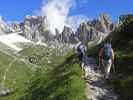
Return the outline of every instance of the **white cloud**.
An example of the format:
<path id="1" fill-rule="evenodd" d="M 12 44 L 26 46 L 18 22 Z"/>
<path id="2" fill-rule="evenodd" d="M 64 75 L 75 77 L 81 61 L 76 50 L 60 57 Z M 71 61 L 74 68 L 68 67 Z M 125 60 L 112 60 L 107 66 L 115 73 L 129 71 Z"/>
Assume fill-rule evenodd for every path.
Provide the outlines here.
<path id="1" fill-rule="evenodd" d="M 46 1 L 42 3 L 44 4 L 43 5 L 41 9 L 41 15 L 46 16 L 48 21 L 49 27 L 53 34 L 55 34 L 55 28 L 57 28 L 61 33 L 65 25 L 67 26 L 68 25 L 74 27 L 72 28 L 77 28 L 78 24 L 83 21 L 87 19 L 87 17 L 83 15 L 69 16 L 69 15 L 71 8 L 76 7 L 75 4 L 76 4 L 76 0 L 47 0 L 47 3 Z"/>

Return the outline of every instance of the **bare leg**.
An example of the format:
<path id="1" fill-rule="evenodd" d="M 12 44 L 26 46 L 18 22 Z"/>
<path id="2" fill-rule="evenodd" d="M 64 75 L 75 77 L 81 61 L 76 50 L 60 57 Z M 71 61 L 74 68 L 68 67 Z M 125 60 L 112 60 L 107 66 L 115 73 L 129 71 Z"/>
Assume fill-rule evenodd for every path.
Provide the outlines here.
<path id="1" fill-rule="evenodd" d="M 104 78 L 108 79 L 110 74 L 110 71 L 112 63 L 111 60 L 109 60 L 105 69 L 106 75 L 106 77 Z"/>
<path id="2" fill-rule="evenodd" d="M 103 72 L 105 80 L 106 79 L 108 79 L 110 74 L 110 71 L 112 63 L 111 60 L 105 61 L 107 60 L 102 60 Z"/>

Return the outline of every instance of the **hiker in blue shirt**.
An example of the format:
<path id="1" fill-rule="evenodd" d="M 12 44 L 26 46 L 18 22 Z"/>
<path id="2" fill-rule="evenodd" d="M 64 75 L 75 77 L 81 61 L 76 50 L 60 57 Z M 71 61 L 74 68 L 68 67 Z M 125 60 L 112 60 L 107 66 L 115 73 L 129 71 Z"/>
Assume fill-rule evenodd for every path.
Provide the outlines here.
<path id="1" fill-rule="evenodd" d="M 86 49 L 85 45 L 84 45 L 80 42 L 77 48 L 78 56 L 81 61 L 86 54 Z"/>
<path id="2" fill-rule="evenodd" d="M 104 44 L 103 48 L 100 49 L 99 55 L 99 59 L 100 67 L 101 67 L 104 74 L 104 78 L 107 79 L 109 79 L 110 72 L 112 64 L 113 64 L 114 58 L 114 52 L 112 48 L 112 46 L 110 42 L 108 42 Z"/>

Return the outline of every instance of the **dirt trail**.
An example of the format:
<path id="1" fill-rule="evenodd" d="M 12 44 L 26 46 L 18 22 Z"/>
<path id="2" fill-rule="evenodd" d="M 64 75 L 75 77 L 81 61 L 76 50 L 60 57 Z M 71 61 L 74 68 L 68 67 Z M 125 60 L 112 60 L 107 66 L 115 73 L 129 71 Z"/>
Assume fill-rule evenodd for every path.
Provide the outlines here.
<path id="1" fill-rule="evenodd" d="M 6 69 L 3 76 L 2 81 L 2 85 L 5 86 L 5 79 L 6 81 L 7 74 L 9 70 L 12 66 L 16 60 L 15 57 L 13 61 L 9 63 L 9 65 Z"/>
<path id="2" fill-rule="evenodd" d="M 86 77 L 85 76 L 86 86 L 86 90 L 85 90 L 86 92 L 87 100 L 117 100 L 117 98 L 118 98 L 113 89 L 113 86 L 112 86 L 108 84 L 107 84 L 106 80 L 103 79 L 102 75 L 99 70 L 97 65 L 94 63 L 94 59 L 90 58 L 86 57 L 88 58 L 83 59 L 83 63 L 85 63 L 87 67 L 85 69 L 85 73 Z M 83 66 L 85 67 L 85 65 Z"/>
<path id="3" fill-rule="evenodd" d="M 16 60 L 15 57 L 12 62 L 10 62 L 3 75 L 2 80 L 0 84 L 0 96 L 5 96 L 9 95 L 12 91 L 9 90 L 5 85 L 5 83 L 7 76 L 8 71 L 10 70 Z"/>

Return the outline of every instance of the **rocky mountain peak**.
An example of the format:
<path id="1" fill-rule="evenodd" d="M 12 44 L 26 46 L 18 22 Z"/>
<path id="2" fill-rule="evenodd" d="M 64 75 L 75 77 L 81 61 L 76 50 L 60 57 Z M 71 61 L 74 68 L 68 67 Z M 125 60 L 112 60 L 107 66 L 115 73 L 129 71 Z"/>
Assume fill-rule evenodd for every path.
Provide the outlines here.
<path id="1" fill-rule="evenodd" d="M 62 41 L 65 43 L 74 43 L 75 41 L 75 34 L 73 30 L 71 30 L 73 29 L 67 26 L 64 26 L 64 28 L 62 34 L 61 33 Z"/>
<path id="2" fill-rule="evenodd" d="M 114 29 L 113 24 L 110 18 L 107 14 L 102 14 L 96 19 L 95 19 L 91 22 L 92 26 L 94 26 L 95 29 L 103 33 L 109 33 Z"/>
<path id="3" fill-rule="evenodd" d="M 9 27 L 0 15 L 0 34 L 2 34 L 10 31 Z"/>
<path id="4" fill-rule="evenodd" d="M 101 14 L 98 18 L 91 21 L 86 22 L 88 23 L 85 22 L 80 24 L 80 25 L 77 32 L 78 34 L 78 36 L 79 40 L 86 44 L 87 43 L 89 42 L 87 41 L 91 41 L 97 39 L 97 38 L 102 36 L 107 35 L 114 30 L 115 26 L 112 22 L 110 18 L 107 14 Z"/>
<path id="5" fill-rule="evenodd" d="M 46 16 L 26 16 L 25 21 L 24 19 L 23 30 L 23 35 L 27 38 L 34 41 L 39 41 L 40 39 L 45 40 L 46 40 L 46 36 L 48 38 L 47 36 L 50 34 L 50 30 L 48 29 L 48 25 L 47 21 Z"/>

